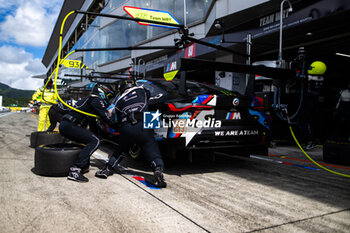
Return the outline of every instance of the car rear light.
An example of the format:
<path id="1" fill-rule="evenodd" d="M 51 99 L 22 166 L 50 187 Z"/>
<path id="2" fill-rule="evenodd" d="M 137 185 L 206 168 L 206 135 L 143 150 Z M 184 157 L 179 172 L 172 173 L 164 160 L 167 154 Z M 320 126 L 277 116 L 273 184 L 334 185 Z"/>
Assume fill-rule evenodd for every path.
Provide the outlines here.
<path id="1" fill-rule="evenodd" d="M 183 104 L 181 104 L 181 107 L 176 107 L 173 103 L 169 103 L 167 104 L 170 110 L 176 112 L 181 112 L 189 110 L 195 110 L 212 109 L 213 107 L 214 106 L 202 105 L 201 105 L 190 103 L 187 105 L 183 106 Z"/>
<path id="2" fill-rule="evenodd" d="M 265 111 L 265 107 L 263 106 L 255 106 L 251 108 L 255 110 Z"/>
<path id="3" fill-rule="evenodd" d="M 263 144 L 265 142 L 266 136 L 262 136 L 260 143 L 261 144 Z"/>
<path id="4" fill-rule="evenodd" d="M 253 96 L 252 102 L 251 104 L 251 108 L 255 110 L 261 111 L 265 111 L 264 99 L 259 97 Z"/>

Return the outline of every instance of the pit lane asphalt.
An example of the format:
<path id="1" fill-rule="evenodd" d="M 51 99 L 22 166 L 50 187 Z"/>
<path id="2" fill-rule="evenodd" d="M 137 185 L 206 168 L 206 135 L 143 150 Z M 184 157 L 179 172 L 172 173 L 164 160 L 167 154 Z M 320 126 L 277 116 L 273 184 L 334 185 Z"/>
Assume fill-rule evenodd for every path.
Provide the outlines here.
<path id="1" fill-rule="evenodd" d="M 294 159 L 305 159 L 295 146 L 279 147 L 270 149 L 269 153 L 276 156 L 269 156 L 267 160 L 237 157 L 231 158 L 217 155 L 215 163 L 205 158 L 194 157 L 192 164 L 179 160 L 170 164 L 167 160 L 165 176 L 169 186 L 165 189 L 151 189 L 128 175 L 114 175 L 105 180 L 94 178 L 95 171 L 103 164 L 101 159 L 92 158 L 92 166 L 90 172 L 85 175 L 91 180 L 87 183 L 80 183 L 69 181 L 64 177 L 56 178 L 35 175 L 32 171 L 34 164 L 34 149 L 29 148 L 29 134 L 36 130 L 37 116 L 30 113 L 14 113 L 0 118 L 0 232 L 161 232 L 350 232 L 350 179 L 334 175 L 322 170 L 312 170 L 304 167 L 316 168 L 315 165 Z M 127 159 L 122 163 L 143 177 L 151 177 L 151 172 L 144 162 Z M 98 151 L 98 155 L 106 156 L 114 147 L 109 144 L 104 144 Z M 322 149 L 318 148 L 309 154 L 317 161 L 321 161 Z M 349 167 L 328 167 L 339 172 L 350 174 Z M 292 163 L 306 167 L 291 166 Z"/>

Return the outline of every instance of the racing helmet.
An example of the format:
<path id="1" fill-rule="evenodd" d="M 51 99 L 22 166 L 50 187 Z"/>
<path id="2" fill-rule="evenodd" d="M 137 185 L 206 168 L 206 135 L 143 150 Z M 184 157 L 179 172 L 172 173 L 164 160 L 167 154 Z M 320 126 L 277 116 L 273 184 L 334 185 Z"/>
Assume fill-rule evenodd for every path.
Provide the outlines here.
<path id="1" fill-rule="evenodd" d="M 47 85 L 45 86 L 51 88 L 53 83 L 52 79 L 51 78 L 48 82 L 48 78 L 45 78 L 44 82 L 44 86 Z"/>
<path id="2" fill-rule="evenodd" d="M 119 82 L 118 87 L 119 92 L 122 93 L 126 90 L 135 86 L 136 86 L 136 85 L 135 81 L 130 79 L 125 79 L 127 80 L 123 80 Z"/>
<path id="3" fill-rule="evenodd" d="M 95 84 L 92 90 L 91 94 L 94 94 L 100 96 L 102 98 L 106 105 L 109 105 L 111 101 L 115 96 L 115 92 L 113 90 L 109 85 Z"/>
<path id="4" fill-rule="evenodd" d="M 327 67 L 326 67 L 325 63 L 324 63 L 320 61 L 314 61 L 310 66 L 308 70 L 308 74 L 311 75 L 323 75 L 326 71 Z"/>

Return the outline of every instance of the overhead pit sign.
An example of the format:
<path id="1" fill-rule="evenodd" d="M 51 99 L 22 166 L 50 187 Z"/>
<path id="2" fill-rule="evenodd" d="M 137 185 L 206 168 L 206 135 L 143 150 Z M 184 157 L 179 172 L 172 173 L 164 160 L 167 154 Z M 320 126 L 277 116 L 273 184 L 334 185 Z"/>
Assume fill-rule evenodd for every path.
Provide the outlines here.
<path id="1" fill-rule="evenodd" d="M 170 23 L 176 25 L 180 25 L 180 24 L 169 12 L 158 10 L 149 9 L 136 7 L 128 6 L 124 6 L 123 9 L 133 18 L 143 19 L 147 20 L 151 20 L 163 23 Z M 137 22 L 141 25 L 162 27 L 171 28 L 179 28 L 175 26 L 162 25 L 154 23 L 148 23 L 140 21 L 141 22 Z"/>
<path id="2" fill-rule="evenodd" d="M 79 60 L 65 60 L 62 62 L 62 66 L 63 65 L 68 68 L 73 68 L 78 69 L 89 68 Z"/>

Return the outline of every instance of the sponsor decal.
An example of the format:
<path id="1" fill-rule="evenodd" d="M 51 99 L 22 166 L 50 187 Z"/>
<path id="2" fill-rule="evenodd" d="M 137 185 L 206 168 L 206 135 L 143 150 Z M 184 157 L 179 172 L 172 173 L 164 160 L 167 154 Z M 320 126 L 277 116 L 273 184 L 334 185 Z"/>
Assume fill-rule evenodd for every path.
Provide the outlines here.
<path id="1" fill-rule="evenodd" d="M 183 57 L 188 58 L 195 57 L 196 48 L 195 43 L 192 44 L 186 47 L 185 52 L 185 56 Z"/>
<path id="2" fill-rule="evenodd" d="M 216 136 L 248 136 L 257 135 L 259 134 L 259 130 L 230 130 L 226 131 L 215 131 L 214 134 Z"/>
<path id="3" fill-rule="evenodd" d="M 213 99 L 214 96 L 212 95 L 201 95 L 197 97 L 196 98 L 196 99 L 192 101 L 192 103 L 207 104 L 208 104 L 209 101 Z"/>
<path id="4" fill-rule="evenodd" d="M 263 126 L 270 130 L 271 122 L 270 117 L 265 113 L 260 111 L 256 111 L 249 109 L 249 114 L 253 116 L 254 118 L 255 119 Z"/>
<path id="5" fill-rule="evenodd" d="M 240 112 L 228 112 L 226 116 L 226 119 L 237 120 L 241 120 L 241 116 Z"/>
<path id="6" fill-rule="evenodd" d="M 164 96 L 162 95 L 164 94 L 160 93 L 155 96 L 149 98 L 149 100 L 152 100 L 159 99 Z"/>
<path id="7" fill-rule="evenodd" d="M 177 70 L 177 62 L 175 61 L 172 62 L 167 64 L 166 71 L 167 72 L 168 72 L 172 71 Z"/>

